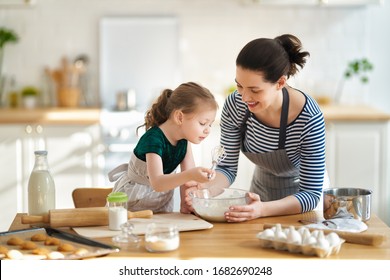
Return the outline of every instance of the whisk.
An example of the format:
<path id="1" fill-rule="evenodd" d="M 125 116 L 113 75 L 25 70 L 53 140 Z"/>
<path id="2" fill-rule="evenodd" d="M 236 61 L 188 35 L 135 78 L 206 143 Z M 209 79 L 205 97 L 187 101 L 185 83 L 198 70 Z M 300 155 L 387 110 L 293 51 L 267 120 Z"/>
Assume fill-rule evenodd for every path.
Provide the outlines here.
<path id="1" fill-rule="evenodd" d="M 213 148 L 211 153 L 212 155 L 212 165 L 211 170 L 215 170 L 217 165 L 226 157 L 226 153 L 224 147 L 221 145 L 219 145 Z M 209 180 L 211 178 L 211 174 L 209 174 L 208 176 Z"/>

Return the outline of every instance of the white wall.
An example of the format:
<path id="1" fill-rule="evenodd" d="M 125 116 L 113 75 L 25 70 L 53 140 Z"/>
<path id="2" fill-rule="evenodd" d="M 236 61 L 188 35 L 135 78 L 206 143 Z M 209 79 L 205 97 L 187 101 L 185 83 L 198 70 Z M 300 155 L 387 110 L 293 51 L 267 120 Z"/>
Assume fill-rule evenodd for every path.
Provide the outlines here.
<path id="1" fill-rule="evenodd" d="M 257 37 L 274 37 L 283 33 L 292 33 L 297 35 L 311 55 L 307 64 L 292 84 L 311 94 L 323 93 L 332 95 L 348 61 L 367 56 L 374 64 L 375 68 L 368 86 L 362 87 L 360 83 L 350 82 L 346 85 L 343 97 L 348 102 L 365 101 L 390 112 L 390 97 L 387 86 L 387 68 L 390 62 L 390 33 L 384 30 L 390 25 L 390 8 L 387 0 L 384 6 L 373 6 L 344 8 L 294 7 L 268 7 L 243 4 L 251 1 L 233 0 L 195 0 L 191 1 L 174 0 L 36 0 L 37 4 L 30 8 L 8 8 L 0 7 L 0 25 L 14 29 L 22 39 L 15 45 L 7 45 L 4 61 L 4 70 L 9 74 L 15 75 L 20 85 L 34 84 L 40 85 L 44 66 L 54 68 L 58 66 L 63 55 L 73 57 L 83 52 L 90 56 L 91 88 L 98 96 L 99 89 L 98 51 L 98 22 L 103 16 L 162 15 L 177 15 L 180 23 L 180 56 L 183 81 L 194 80 L 208 87 L 215 93 L 222 93 L 226 87 L 234 82 L 235 72 L 235 57 L 244 44 Z"/>

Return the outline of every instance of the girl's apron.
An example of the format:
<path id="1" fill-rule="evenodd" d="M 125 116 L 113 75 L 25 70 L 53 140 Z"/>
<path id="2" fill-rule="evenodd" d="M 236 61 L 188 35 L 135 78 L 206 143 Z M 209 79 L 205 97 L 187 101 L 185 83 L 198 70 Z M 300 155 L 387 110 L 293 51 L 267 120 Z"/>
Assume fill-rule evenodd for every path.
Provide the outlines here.
<path id="1" fill-rule="evenodd" d="M 113 188 L 113 192 L 125 192 L 128 196 L 128 210 L 130 211 L 151 210 L 156 213 L 159 212 L 173 212 L 173 198 L 174 190 L 171 190 L 163 192 L 155 192 L 151 186 L 147 173 L 147 163 L 139 159 L 132 153 L 129 163 L 120 165 L 108 173 L 108 175 L 110 182 L 116 182 Z"/>
<path id="2" fill-rule="evenodd" d="M 288 117 L 289 103 L 289 96 L 287 90 L 283 87 L 283 99 L 280 123 L 279 139 L 278 150 L 266 153 L 251 153 L 246 151 L 243 144 L 245 136 L 246 128 L 245 124 L 250 114 L 249 109 L 246 113 L 241 129 L 242 140 L 241 143 L 241 150 L 246 157 L 256 165 L 253 176 L 250 191 L 259 194 L 261 201 L 266 201 L 277 200 L 293 194 L 297 193 L 299 188 L 299 170 L 292 163 L 288 157 L 285 149 L 286 131 Z"/>

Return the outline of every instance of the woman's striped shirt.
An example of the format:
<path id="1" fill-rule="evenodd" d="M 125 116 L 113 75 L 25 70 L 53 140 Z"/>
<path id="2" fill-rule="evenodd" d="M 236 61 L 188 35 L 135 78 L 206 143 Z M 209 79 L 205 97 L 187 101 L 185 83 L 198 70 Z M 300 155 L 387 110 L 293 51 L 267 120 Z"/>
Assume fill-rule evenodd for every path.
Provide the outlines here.
<path id="1" fill-rule="evenodd" d="M 311 211 L 316 207 L 320 199 L 322 192 L 322 188 L 325 170 L 325 127 L 323 115 L 317 103 L 309 96 L 305 94 L 306 100 L 305 104 L 301 112 L 295 120 L 287 126 L 285 147 L 288 157 L 294 166 L 299 169 L 299 191 L 295 195 L 302 207 L 302 212 Z M 225 147 L 227 154 L 226 158 L 218 165 L 217 170 L 223 173 L 232 184 L 236 178 L 240 151 L 240 145 L 242 137 L 240 131 L 247 108 L 246 104 L 242 101 L 241 96 L 236 90 L 227 99 L 224 105 L 221 118 L 221 144 Z M 274 151 L 278 149 L 279 133 L 279 128 L 270 127 L 263 124 L 251 114 L 246 122 L 245 140 L 243 144 L 247 152 L 254 153 L 265 153 Z"/>

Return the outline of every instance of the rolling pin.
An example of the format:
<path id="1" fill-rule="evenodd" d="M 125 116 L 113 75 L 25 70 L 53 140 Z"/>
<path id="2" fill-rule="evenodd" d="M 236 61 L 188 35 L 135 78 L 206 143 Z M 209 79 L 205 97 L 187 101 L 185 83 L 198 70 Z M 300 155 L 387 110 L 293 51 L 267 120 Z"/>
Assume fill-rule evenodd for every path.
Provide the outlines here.
<path id="1" fill-rule="evenodd" d="M 360 244 L 366 245 L 379 246 L 386 240 L 386 236 L 384 234 L 364 233 L 342 232 L 342 231 L 326 229 L 321 229 L 324 233 L 325 234 L 329 234 L 330 232 L 334 232 L 338 234 L 339 237 L 343 239 L 347 242 L 349 243 Z M 263 229 L 271 228 L 275 226 L 275 224 L 263 224 Z M 309 228 L 308 228 L 311 232 L 319 229 Z M 282 228 L 287 228 L 290 226 L 288 225 L 282 225 Z"/>
<path id="2" fill-rule="evenodd" d="M 87 208 L 57 209 L 48 210 L 50 211 L 47 215 L 37 216 L 23 215 L 21 218 L 22 224 L 28 224 L 43 223 L 48 224 L 52 227 L 69 227 L 92 226 L 101 226 L 108 225 L 108 207 L 89 207 Z M 143 210 L 134 212 L 128 211 L 128 219 L 135 218 L 149 218 L 153 216 L 153 212 L 150 210 Z"/>

